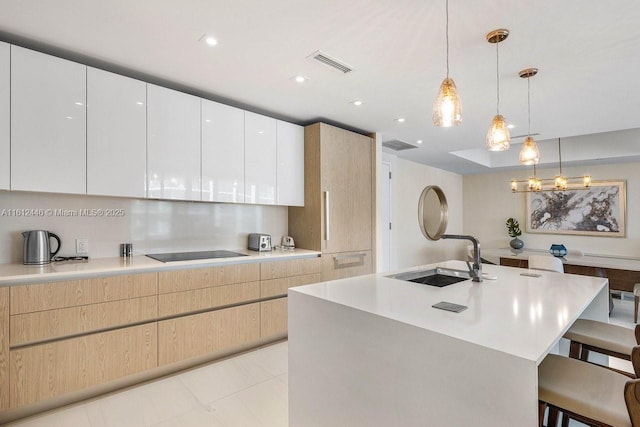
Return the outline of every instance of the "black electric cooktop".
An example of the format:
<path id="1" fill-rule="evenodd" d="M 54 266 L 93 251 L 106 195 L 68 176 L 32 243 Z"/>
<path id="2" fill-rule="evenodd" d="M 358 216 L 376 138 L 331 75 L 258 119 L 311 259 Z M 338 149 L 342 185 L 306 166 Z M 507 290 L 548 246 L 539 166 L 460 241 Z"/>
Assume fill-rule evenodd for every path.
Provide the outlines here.
<path id="1" fill-rule="evenodd" d="M 212 251 L 187 252 L 173 253 L 147 254 L 146 256 L 162 262 L 170 262 L 194 260 L 217 258 L 224 258 L 246 256 L 248 255 L 245 254 L 224 250 L 216 250 Z"/>

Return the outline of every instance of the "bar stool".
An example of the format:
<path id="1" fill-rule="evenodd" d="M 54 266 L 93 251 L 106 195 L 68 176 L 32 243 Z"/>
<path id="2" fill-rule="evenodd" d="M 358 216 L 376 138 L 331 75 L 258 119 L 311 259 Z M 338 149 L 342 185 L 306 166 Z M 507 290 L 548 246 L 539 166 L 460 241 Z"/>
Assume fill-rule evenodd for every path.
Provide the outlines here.
<path id="1" fill-rule="evenodd" d="M 636 325 L 635 329 L 628 328 L 598 321 L 583 319 L 577 319 L 563 337 L 570 341 L 569 357 L 587 361 L 590 351 L 619 358 L 625 360 L 631 360 L 631 353 L 634 347 L 640 343 L 640 325 Z M 626 372 L 618 371 L 632 378 L 636 378 L 633 374 Z"/>
<path id="2" fill-rule="evenodd" d="M 543 360 L 538 369 L 539 425 L 542 426 L 545 407 L 549 407 L 548 427 L 556 427 L 558 411 L 571 418 L 592 426 L 618 426 L 622 427 L 640 425 L 640 380 L 631 380 L 624 375 L 601 367 L 574 359 L 551 354 Z M 640 368 L 640 346 L 635 346 L 631 358 L 637 375 Z"/>
<path id="3" fill-rule="evenodd" d="M 553 271 L 561 273 L 564 273 L 564 267 L 562 262 L 559 258 L 548 255 L 530 255 L 528 258 L 528 268 L 549 271 Z"/>

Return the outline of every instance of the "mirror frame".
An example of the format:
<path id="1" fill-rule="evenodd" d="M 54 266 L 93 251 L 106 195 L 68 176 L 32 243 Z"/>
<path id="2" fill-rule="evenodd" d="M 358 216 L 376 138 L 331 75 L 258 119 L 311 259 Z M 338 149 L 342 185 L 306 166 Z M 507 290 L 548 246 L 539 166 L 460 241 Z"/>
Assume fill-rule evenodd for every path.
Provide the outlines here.
<path id="1" fill-rule="evenodd" d="M 418 205 L 418 222 L 423 235 L 430 240 L 439 240 L 446 231 L 448 223 L 448 205 L 445 194 L 439 186 L 429 185 L 422 190 Z M 440 209 L 440 220 L 437 229 L 435 233 L 429 233 L 429 227 L 424 218 L 424 204 L 427 198 L 432 192 L 437 196 Z"/>

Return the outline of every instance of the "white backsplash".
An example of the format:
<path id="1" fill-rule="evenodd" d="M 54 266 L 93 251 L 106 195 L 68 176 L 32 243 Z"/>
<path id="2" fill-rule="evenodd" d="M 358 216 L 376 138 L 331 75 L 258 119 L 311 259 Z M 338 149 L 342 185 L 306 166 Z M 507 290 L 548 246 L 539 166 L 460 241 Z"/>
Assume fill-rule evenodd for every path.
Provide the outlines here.
<path id="1" fill-rule="evenodd" d="M 247 248 L 247 234 L 253 232 L 270 233 L 276 245 L 282 236 L 287 234 L 288 207 L 275 206 L 145 200 L 77 195 L 0 191 L 0 263 L 22 262 L 23 241 L 21 231 L 42 229 L 57 233 L 63 241 L 59 255 L 75 255 L 75 239 L 89 239 L 89 257 L 96 258 L 119 256 L 119 243 L 133 243 L 134 255 L 162 252 L 221 249 L 235 250 Z"/>

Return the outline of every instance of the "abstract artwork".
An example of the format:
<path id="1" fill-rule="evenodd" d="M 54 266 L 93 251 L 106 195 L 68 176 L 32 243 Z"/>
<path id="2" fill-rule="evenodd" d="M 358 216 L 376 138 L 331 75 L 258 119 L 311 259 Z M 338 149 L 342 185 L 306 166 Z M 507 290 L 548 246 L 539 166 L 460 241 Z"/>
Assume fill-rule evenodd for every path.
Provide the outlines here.
<path id="1" fill-rule="evenodd" d="M 527 232 L 532 233 L 567 234 L 612 237 L 625 237 L 626 181 L 600 181 L 593 182 L 590 188 L 577 187 L 568 189 L 564 191 L 547 191 L 527 193 L 526 206 L 526 220 Z"/>

